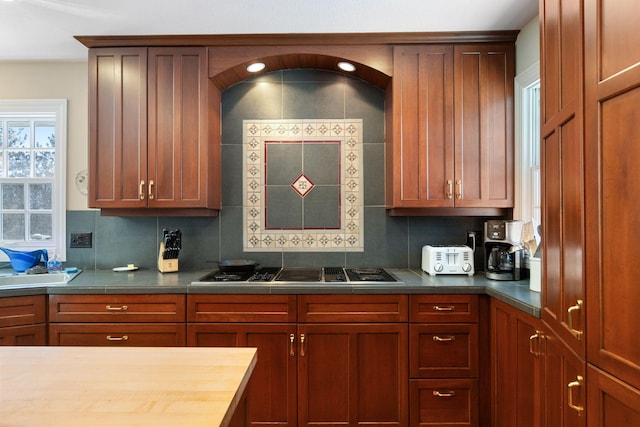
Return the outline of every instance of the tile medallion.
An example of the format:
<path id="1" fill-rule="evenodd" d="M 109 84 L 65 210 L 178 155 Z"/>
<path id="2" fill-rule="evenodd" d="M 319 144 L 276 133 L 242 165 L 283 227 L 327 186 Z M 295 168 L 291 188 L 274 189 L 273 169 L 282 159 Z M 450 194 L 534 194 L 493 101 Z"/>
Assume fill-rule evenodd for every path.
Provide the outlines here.
<path id="1" fill-rule="evenodd" d="M 332 119 L 322 120 L 304 119 L 300 120 L 243 120 L 243 186 L 244 190 L 243 217 L 245 225 L 243 231 L 243 249 L 248 252 L 293 251 L 355 251 L 364 251 L 363 230 L 363 170 L 362 119 Z"/>

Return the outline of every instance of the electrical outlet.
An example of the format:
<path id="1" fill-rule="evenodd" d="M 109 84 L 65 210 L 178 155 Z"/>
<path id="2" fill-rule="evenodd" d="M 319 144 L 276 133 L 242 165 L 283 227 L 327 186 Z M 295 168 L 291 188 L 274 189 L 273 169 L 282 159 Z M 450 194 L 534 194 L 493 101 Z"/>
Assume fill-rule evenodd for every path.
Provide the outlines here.
<path id="1" fill-rule="evenodd" d="M 71 233 L 70 238 L 70 248 L 92 248 L 92 233 L 90 232 L 88 233 Z"/>

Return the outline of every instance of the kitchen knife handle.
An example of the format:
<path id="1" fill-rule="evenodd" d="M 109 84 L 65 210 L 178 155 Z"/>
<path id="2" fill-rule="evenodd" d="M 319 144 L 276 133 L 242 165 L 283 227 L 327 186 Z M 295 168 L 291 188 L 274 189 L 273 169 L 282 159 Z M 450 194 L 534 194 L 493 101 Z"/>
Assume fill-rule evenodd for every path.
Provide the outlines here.
<path id="1" fill-rule="evenodd" d="M 568 316 L 567 317 L 567 324 L 570 331 L 578 340 L 582 340 L 583 331 L 575 329 L 573 326 L 573 312 L 582 310 L 583 300 L 578 299 L 576 305 L 572 306 L 567 309 Z"/>
<path id="2" fill-rule="evenodd" d="M 144 200 L 145 198 L 144 189 L 145 181 L 143 180 L 141 180 L 139 186 L 139 196 L 141 200 Z"/>
<path id="3" fill-rule="evenodd" d="M 573 401 L 573 389 L 578 387 L 582 387 L 584 380 L 583 376 L 578 375 L 575 381 L 570 382 L 567 386 L 568 390 L 568 406 L 573 409 L 577 412 L 579 416 L 582 416 L 584 411 L 584 407 L 582 406 L 575 405 Z"/>
<path id="4" fill-rule="evenodd" d="M 449 179 L 448 181 L 447 179 L 447 185 L 446 183 L 447 188 L 445 189 L 446 195 L 448 199 L 452 199 L 453 195 L 453 180 Z"/>
<path id="5" fill-rule="evenodd" d="M 295 339 L 295 334 L 291 333 L 289 337 L 290 343 L 290 351 L 289 355 L 291 356 L 295 356 L 295 347 L 294 343 Z"/>
<path id="6" fill-rule="evenodd" d="M 154 199 L 153 193 L 152 191 L 154 183 L 154 181 L 150 179 L 148 188 L 149 198 L 150 200 Z"/>

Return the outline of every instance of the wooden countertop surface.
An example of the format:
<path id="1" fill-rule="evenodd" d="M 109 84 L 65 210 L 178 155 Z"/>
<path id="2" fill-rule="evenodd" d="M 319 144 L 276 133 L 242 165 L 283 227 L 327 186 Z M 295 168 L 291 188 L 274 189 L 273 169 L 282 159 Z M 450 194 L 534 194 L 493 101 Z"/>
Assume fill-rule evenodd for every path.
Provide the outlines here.
<path id="1" fill-rule="evenodd" d="M 110 426 L 127 427 L 226 426 L 239 403 L 257 359 L 255 348 L 224 348 L 182 347 L 170 348 L 38 347 L 0 347 L 0 423 L 2 427 Z"/>

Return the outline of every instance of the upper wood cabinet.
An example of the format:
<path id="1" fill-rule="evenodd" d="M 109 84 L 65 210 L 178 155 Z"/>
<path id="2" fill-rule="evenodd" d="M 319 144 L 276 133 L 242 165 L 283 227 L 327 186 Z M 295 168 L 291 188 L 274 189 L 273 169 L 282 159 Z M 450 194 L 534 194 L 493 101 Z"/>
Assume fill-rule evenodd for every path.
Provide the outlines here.
<path id="1" fill-rule="evenodd" d="M 420 208 L 480 208 L 499 209 L 513 207 L 513 105 L 514 47 L 512 43 L 499 44 L 457 45 L 406 45 L 394 47 L 394 75 L 391 100 L 392 108 L 390 148 L 387 152 L 387 204 L 393 214 L 430 213 Z M 483 214 L 499 214 L 501 211 L 484 211 Z"/>
<path id="2" fill-rule="evenodd" d="M 134 48 L 92 48 L 89 53 L 90 143 L 89 147 L 90 163 L 89 207 L 100 208 L 107 214 L 135 214 L 176 215 L 181 214 L 216 215 L 220 205 L 219 138 L 209 137 L 219 132 L 219 119 L 210 120 L 210 115 L 219 111 L 219 92 L 210 89 L 211 83 L 207 76 L 207 50 L 200 47 L 166 47 Z"/>

